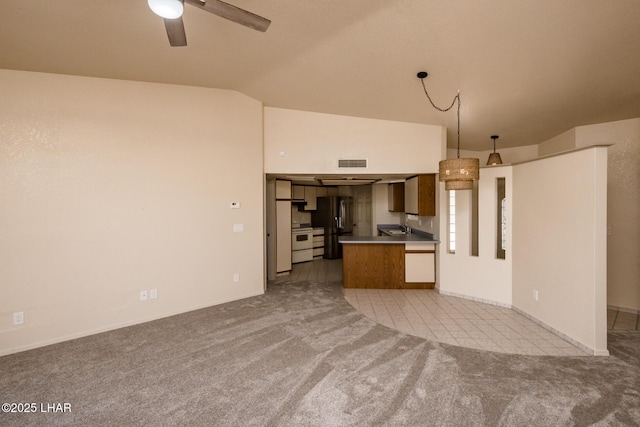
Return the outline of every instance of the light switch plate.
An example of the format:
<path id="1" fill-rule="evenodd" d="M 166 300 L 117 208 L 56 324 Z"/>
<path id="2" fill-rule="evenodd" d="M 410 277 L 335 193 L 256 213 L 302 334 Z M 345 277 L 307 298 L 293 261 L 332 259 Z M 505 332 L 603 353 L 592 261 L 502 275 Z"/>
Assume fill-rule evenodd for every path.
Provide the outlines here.
<path id="1" fill-rule="evenodd" d="M 13 313 L 13 325 L 20 325 L 24 323 L 24 312 L 17 312 Z"/>
<path id="2" fill-rule="evenodd" d="M 234 224 L 233 227 L 233 231 L 236 232 L 244 232 L 244 224 Z"/>

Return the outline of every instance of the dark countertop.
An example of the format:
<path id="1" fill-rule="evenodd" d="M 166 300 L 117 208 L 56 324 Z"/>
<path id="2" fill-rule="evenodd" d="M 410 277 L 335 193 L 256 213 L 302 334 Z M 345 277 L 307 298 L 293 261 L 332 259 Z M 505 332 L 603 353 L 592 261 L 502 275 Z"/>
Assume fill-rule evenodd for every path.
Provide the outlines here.
<path id="1" fill-rule="evenodd" d="M 401 226 L 396 224 L 378 224 L 377 226 L 378 232 L 384 234 L 380 236 L 340 236 L 338 242 L 346 244 L 360 243 L 377 244 L 391 244 L 414 243 L 421 243 L 430 244 L 439 243 L 439 240 L 435 239 L 432 234 L 419 230 L 412 230 L 412 232 L 408 234 L 392 234 L 388 231 L 401 230 Z"/>
<path id="2" fill-rule="evenodd" d="M 439 243 L 439 241 L 432 238 L 423 237 L 413 233 L 405 235 L 387 236 L 339 236 L 338 242 L 344 244 L 400 244 L 407 243 L 430 244 Z"/>

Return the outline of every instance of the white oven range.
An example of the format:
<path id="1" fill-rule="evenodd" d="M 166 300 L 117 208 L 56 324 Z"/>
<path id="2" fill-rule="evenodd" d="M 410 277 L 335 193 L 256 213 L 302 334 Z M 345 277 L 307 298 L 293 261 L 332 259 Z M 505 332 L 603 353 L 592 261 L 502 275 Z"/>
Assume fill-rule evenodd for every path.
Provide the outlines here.
<path id="1" fill-rule="evenodd" d="M 292 232 L 292 263 L 299 263 L 313 260 L 313 228 L 308 227 L 293 229 Z"/>

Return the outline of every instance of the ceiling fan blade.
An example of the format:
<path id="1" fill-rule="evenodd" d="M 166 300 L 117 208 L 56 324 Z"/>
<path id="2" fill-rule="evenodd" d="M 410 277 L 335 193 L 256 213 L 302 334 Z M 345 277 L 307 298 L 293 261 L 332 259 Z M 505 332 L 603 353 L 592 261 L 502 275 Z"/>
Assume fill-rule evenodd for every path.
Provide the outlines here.
<path id="1" fill-rule="evenodd" d="M 164 19 L 165 26 L 168 38 L 171 46 L 173 47 L 186 46 L 187 44 L 186 36 L 183 22 L 181 17 L 176 19 Z"/>
<path id="2" fill-rule="evenodd" d="M 186 0 L 184 2 L 234 22 L 256 30 L 258 31 L 265 32 L 269 26 L 271 22 L 270 20 L 245 10 L 219 0 L 208 0 L 204 1 L 198 0 Z"/>

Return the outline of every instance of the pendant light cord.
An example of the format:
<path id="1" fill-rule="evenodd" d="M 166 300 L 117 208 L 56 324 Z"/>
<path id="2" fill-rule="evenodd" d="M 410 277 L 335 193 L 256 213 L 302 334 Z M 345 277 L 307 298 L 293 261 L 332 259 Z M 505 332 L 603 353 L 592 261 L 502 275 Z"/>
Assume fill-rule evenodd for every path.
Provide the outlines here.
<path id="1" fill-rule="evenodd" d="M 435 105 L 427 91 L 426 86 L 424 82 L 424 78 L 420 78 L 424 91 L 429 101 L 433 107 L 437 110 L 441 112 L 448 112 L 455 105 L 457 100 L 457 158 L 460 158 L 460 93 L 459 90 L 457 94 L 454 98 L 451 105 L 445 109 L 439 107 Z"/>

